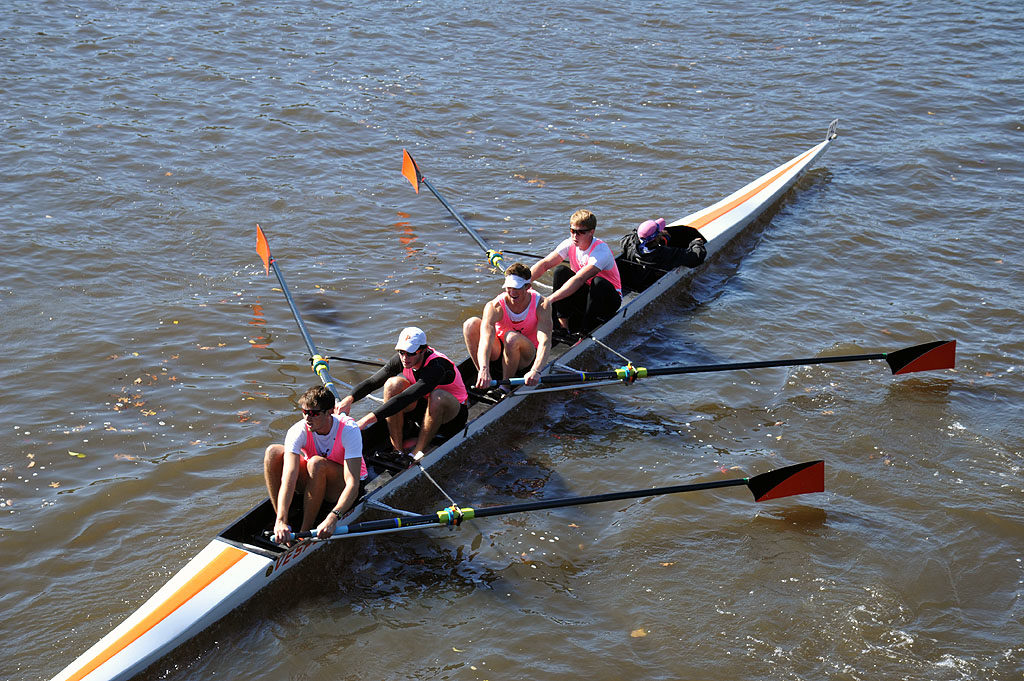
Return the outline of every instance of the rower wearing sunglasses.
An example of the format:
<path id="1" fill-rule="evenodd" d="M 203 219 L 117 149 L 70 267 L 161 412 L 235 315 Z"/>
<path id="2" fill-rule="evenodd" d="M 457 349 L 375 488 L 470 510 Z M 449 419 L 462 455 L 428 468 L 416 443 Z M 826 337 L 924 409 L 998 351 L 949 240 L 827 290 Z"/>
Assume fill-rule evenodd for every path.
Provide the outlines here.
<path id="1" fill-rule="evenodd" d="M 468 393 L 457 367 L 448 357 L 428 346 L 424 332 L 416 327 L 406 327 L 401 333 L 395 348 L 397 352 L 385 365 L 371 376 L 355 386 L 351 394 L 341 400 L 336 410 L 347 414 L 354 403 L 383 386 L 384 403 L 358 421 L 358 426 L 362 431 L 380 420 L 386 420 L 392 446 L 398 451 L 419 458 L 436 434 L 448 438 L 464 428 L 468 418 Z M 418 437 L 411 449 L 405 446 L 404 429 L 407 418 L 420 425 Z"/>
<path id="2" fill-rule="evenodd" d="M 298 400 L 304 418 L 291 426 L 287 432 L 284 444 L 272 444 L 265 450 L 264 473 L 268 493 L 276 514 L 273 539 L 280 544 L 286 543 L 292 530 L 288 517 L 295 492 L 303 495 L 303 510 L 300 531 L 313 529 L 323 502 L 334 505 L 316 527 L 315 534 L 320 538 L 331 537 L 337 522 L 354 503 L 359 494 L 361 483 L 367 476 L 367 469 L 362 458 L 362 437 L 355 420 L 344 414 L 334 416 L 335 398 L 327 387 L 320 385 L 308 389 Z"/>
<path id="3" fill-rule="evenodd" d="M 553 267 L 553 293 L 547 298 L 559 327 L 573 334 L 585 334 L 608 319 L 618 310 L 622 299 L 622 285 L 615 259 L 608 245 L 594 236 L 598 219 L 590 210 L 578 210 L 570 217 L 570 237 L 564 240 L 548 255 L 531 267 L 531 279 L 536 280 Z M 560 263 L 568 261 L 568 266 Z"/>

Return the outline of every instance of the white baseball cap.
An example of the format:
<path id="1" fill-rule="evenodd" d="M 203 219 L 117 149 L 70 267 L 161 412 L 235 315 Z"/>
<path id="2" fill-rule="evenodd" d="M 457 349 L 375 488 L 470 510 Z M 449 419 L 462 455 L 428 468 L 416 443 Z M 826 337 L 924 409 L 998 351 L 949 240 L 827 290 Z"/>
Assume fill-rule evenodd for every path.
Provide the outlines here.
<path id="1" fill-rule="evenodd" d="M 531 280 L 512 274 L 506 276 L 504 281 L 503 288 L 509 288 L 520 289 L 530 283 Z"/>
<path id="2" fill-rule="evenodd" d="M 414 352 L 427 343 L 425 334 L 419 327 L 407 327 L 401 331 L 397 344 L 394 349 L 409 352 Z"/>

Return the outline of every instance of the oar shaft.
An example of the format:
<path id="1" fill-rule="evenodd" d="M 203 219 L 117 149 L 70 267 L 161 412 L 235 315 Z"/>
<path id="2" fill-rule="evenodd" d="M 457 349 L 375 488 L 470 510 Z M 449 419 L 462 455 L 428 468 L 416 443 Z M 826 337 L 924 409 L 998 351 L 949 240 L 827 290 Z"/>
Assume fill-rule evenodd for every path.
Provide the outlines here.
<path id="1" fill-rule="evenodd" d="M 670 375 L 765 368 L 774 367 L 797 366 L 886 359 L 885 353 L 873 353 L 868 354 L 810 358 L 773 360 L 691 366 L 681 366 L 647 369 L 646 372 L 648 376 Z"/>
<path id="2" fill-rule="evenodd" d="M 732 479 L 727 480 L 609 493 L 578 497 L 570 497 L 508 505 L 496 506 L 477 509 L 473 508 L 464 508 L 458 510 L 462 518 L 467 519 L 488 517 L 540 510 L 600 503 L 636 498 L 744 485 L 748 484 L 748 479 Z M 349 536 L 397 531 L 401 528 L 440 526 L 451 524 L 452 511 L 448 509 L 433 514 L 359 522 L 335 528 L 334 536 Z M 312 536 L 311 532 L 295 534 L 298 539 Z"/>
<path id="3" fill-rule="evenodd" d="M 334 395 L 336 400 L 341 400 L 341 395 L 335 386 L 335 382 L 329 374 L 326 361 L 320 358 L 318 351 L 291 295 L 282 273 L 275 260 L 271 259 L 269 263 L 277 278 L 295 320 L 312 358 L 318 358 L 313 369 L 321 381 Z"/>
<path id="4" fill-rule="evenodd" d="M 311 355 L 315 355 L 319 354 L 305 325 L 298 311 L 297 307 L 281 272 L 275 260 L 271 260 L 270 265 L 274 272 L 278 280 L 300 332 L 304 340 Z"/>
<path id="5" fill-rule="evenodd" d="M 746 485 L 748 480 L 744 478 L 679 485 L 647 489 L 623 491 L 578 497 L 571 497 L 475 509 L 471 509 L 474 517 L 482 518 L 515 513 L 609 502 L 613 501 L 703 490 Z"/>
<path id="6" fill-rule="evenodd" d="M 336 356 L 330 356 L 329 359 L 357 364 L 378 367 L 382 367 L 386 365 L 382 362 L 351 358 Z"/>
<path id="7" fill-rule="evenodd" d="M 432 514 L 361 522 L 336 527 L 333 538 L 339 538 L 399 531 L 409 529 L 459 524 L 464 520 L 538 510 L 600 503 L 628 499 L 746 485 L 757 502 L 791 496 L 824 491 L 824 462 L 819 460 L 791 465 L 748 478 L 714 481 L 576 497 L 571 497 L 476 509 L 451 507 Z M 309 538 L 314 534 L 307 531 L 292 536 L 295 538 Z"/>
<path id="8" fill-rule="evenodd" d="M 886 353 L 872 353 L 868 354 L 810 358 L 787 359 L 702 365 L 674 366 L 655 368 L 634 368 L 633 378 L 740 370 L 775 367 L 796 366 L 885 359 Z M 542 384 L 579 383 L 610 380 L 630 380 L 630 373 L 627 367 L 614 370 L 556 374 L 545 375 L 540 378 Z M 525 379 L 515 378 L 500 382 L 510 385 L 522 385 Z"/>
<path id="9" fill-rule="evenodd" d="M 456 210 L 438 193 L 430 182 L 426 178 L 421 176 L 420 180 L 434 195 L 445 207 L 464 229 L 477 243 L 485 253 L 491 249 L 481 237 L 470 227 Z"/>

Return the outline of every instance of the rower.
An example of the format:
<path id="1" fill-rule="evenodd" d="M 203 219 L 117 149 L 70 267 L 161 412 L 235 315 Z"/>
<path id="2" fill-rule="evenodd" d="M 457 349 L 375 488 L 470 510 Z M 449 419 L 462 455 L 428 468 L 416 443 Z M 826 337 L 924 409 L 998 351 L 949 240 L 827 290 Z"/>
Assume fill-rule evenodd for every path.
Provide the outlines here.
<path id="1" fill-rule="evenodd" d="M 596 217 L 590 210 L 580 209 L 570 217 L 570 237 L 564 240 L 548 255 L 531 267 L 531 279 L 536 280 L 553 267 L 553 293 L 547 297 L 560 327 L 575 335 L 588 332 L 610 318 L 621 306 L 622 292 L 620 276 L 613 254 L 607 244 L 594 236 L 597 223 Z M 568 261 L 569 266 L 562 265 L 562 261 Z"/>
<path id="2" fill-rule="evenodd" d="M 354 403 L 383 386 L 384 404 L 357 421 L 362 431 L 382 419 L 386 420 L 392 446 L 399 452 L 410 454 L 418 459 L 426 449 L 436 434 L 448 439 L 464 427 L 468 418 L 468 394 L 458 369 L 449 358 L 427 345 L 425 333 L 417 327 L 408 327 L 402 330 L 395 348 L 397 352 L 381 369 L 354 387 L 352 393 L 341 400 L 336 410 L 347 414 Z M 407 415 L 413 422 L 422 424 L 413 449 L 405 448 L 404 428 Z"/>
<path id="3" fill-rule="evenodd" d="M 667 226 L 663 217 L 644 222 L 621 239 L 622 252 L 616 259 L 624 287 L 633 291 L 644 291 L 665 273 L 680 266 L 695 267 L 704 262 L 707 252 L 705 247 L 706 241 L 697 229 L 684 225 Z"/>
<path id="4" fill-rule="evenodd" d="M 463 323 L 463 332 L 467 350 L 478 371 L 475 388 L 486 389 L 491 385 L 491 363 L 501 359 L 502 379 L 508 379 L 517 376 L 525 370 L 525 385 L 536 385 L 539 381 L 539 373 L 546 364 L 551 345 L 552 318 L 550 303 L 531 287 L 531 269 L 522 263 L 514 263 L 505 270 L 503 293 L 486 303 L 481 317 L 472 317 Z"/>
<path id="5" fill-rule="evenodd" d="M 284 444 L 272 444 L 266 448 L 264 462 L 264 475 L 269 496 L 275 512 L 274 541 L 285 544 L 292 530 L 288 523 L 289 511 L 295 492 L 303 493 L 303 510 L 301 531 L 311 530 L 323 502 L 332 503 L 333 507 L 316 529 L 315 534 L 322 539 L 332 536 L 337 522 L 354 503 L 360 493 L 360 484 L 367 476 L 367 469 L 362 458 L 362 438 L 356 422 L 346 415 L 332 415 L 335 404 L 334 394 L 325 386 L 319 385 L 306 390 L 298 401 L 304 418 L 291 426 L 287 432 Z"/>

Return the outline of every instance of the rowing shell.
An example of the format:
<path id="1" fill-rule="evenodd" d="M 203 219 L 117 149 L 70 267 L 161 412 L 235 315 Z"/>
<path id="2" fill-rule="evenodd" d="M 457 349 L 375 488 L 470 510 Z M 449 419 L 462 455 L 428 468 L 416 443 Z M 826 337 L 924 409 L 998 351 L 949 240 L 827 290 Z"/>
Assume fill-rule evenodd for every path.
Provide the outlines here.
<path id="1" fill-rule="evenodd" d="M 270 543 L 261 534 L 273 524 L 274 516 L 269 500 L 262 502 L 220 534 L 148 600 L 138 610 L 54 677 L 54 681 L 110 681 L 128 679 L 138 674 L 254 596 L 283 573 L 328 543 L 300 542 L 287 550 Z M 766 212 L 824 153 L 836 135 L 836 121 L 831 122 L 825 140 L 716 203 L 672 223 L 698 228 L 705 239 L 708 256 L 724 248 L 740 231 Z M 440 463 L 461 445 L 501 419 L 538 388 L 521 387 L 471 420 L 460 434 L 435 448 L 420 462 L 425 469 Z M 678 268 L 667 273 L 647 290 L 625 301 L 615 316 L 592 333 L 592 338 L 604 339 L 663 293 L 676 285 L 693 270 Z M 385 473 L 341 522 L 351 524 L 381 501 L 390 501 L 418 477 L 420 470 L 417 466 L 391 476 Z M 567 364 L 593 347 L 593 339 L 583 339 L 558 358 L 559 363 Z M 462 371 L 473 364 L 468 360 L 459 366 Z"/>

